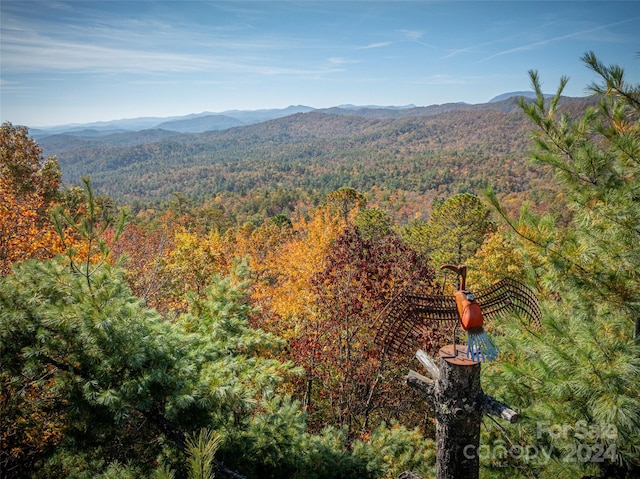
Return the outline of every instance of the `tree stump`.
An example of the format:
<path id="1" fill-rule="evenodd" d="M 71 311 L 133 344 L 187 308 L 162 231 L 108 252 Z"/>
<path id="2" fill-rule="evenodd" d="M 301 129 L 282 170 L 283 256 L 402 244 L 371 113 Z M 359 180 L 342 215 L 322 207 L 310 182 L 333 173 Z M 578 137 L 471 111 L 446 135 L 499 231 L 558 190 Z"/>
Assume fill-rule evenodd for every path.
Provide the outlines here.
<path id="1" fill-rule="evenodd" d="M 436 420 L 436 436 L 437 479 L 477 479 L 479 475 L 479 458 L 478 454 L 481 420 L 483 414 L 489 414 L 506 420 L 514 424 L 518 419 L 518 413 L 505 404 L 484 393 L 480 380 L 481 363 L 467 357 L 465 345 L 449 345 L 440 350 L 440 365 L 436 366 L 435 362 L 422 350 L 416 351 L 416 357 L 429 373 L 429 378 L 410 370 L 406 378 L 407 384 L 421 393 L 434 408 Z"/>
<path id="2" fill-rule="evenodd" d="M 480 377 L 481 364 L 467 359 L 464 346 L 458 345 L 456 349 L 463 354 L 453 355 L 453 345 L 441 349 L 440 356 L 439 378 L 435 385 L 433 400 L 437 425 L 436 431 L 437 461 L 437 479 L 477 479 L 479 475 L 479 458 L 477 453 L 479 445 L 482 412 L 481 401 L 484 394 L 481 388 Z"/>

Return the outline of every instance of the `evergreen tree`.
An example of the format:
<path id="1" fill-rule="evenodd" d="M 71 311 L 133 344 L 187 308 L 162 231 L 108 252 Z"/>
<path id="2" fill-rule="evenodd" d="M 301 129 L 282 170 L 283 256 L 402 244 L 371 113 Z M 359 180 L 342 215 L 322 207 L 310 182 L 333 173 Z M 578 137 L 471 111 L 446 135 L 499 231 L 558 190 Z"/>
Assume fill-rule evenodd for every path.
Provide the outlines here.
<path id="1" fill-rule="evenodd" d="M 436 268 L 443 264 L 460 264 L 465 262 L 475 254 L 490 233 L 494 231 L 495 226 L 490 217 L 490 211 L 477 196 L 465 193 L 456 195 L 434 206 L 430 217 L 427 223 L 414 222 L 404 229 L 403 236 L 406 242 L 414 248 L 427 254 L 432 259 L 432 263 Z"/>
<path id="2" fill-rule="evenodd" d="M 514 442 L 535 446 L 550 453 L 549 459 L 539 456 L 518 461 L 506 456 L 506 462 L 520 469 L 508 468 L 510 478 L 519 470 L 526 476 L 538 474 L 545 477 L 638 477 L 640 472 L 640 342 L 634 330 L 640 314 L 640 111 L 640 87 L 626 82 L 623 69 L 617 66 L 604 66 L 591 51 L 583 56 L 584 63 L 601 78 L 589 87 L 600 100 L 599 108 L 590 109 L 579 120 L 558 112 L 558 102 L 568 79 L 563 78 L 555 96 L 545 102 L 537 72 L 529 72 L 537 97 L 532 103 L 521 101 L 521 107 L 536 126 L 534 158 L 557 173 L 573 217 L 566 227 L 554 225 L 550 218 L 540 218 L 528 213 L 521 215 L 520 223 L 511 225 L 526 242 L 527 251 L 536 255 L 535 262 L 543 294 L 554 299 L 545 304 L 543 331 L 533 336 L 510 330 L 500 351 L 512 353 L 511 360 L 498 366 L 491 377 L 492 386 L 503 390 L 507 402 L 521 409 L 525 419 Z"/>
<path id="3" fill-rule="evenodd" d="M 392 220 L 388 213 L 380 209 L 367 208 L 360 211 L 354 219 L 354 224 L 363 238 L 369 241 L 374 241 L 390 235 L 392 230 L 391 231 Z"/>
<path id="4" fill-rule="evenodd" d="M 366 206 L 366 199 L 362 193 L 351 187 L 342 187 L 327 195 L 324 205 L 328 210 L 337 215 L 343 222 L 347 223 L 353 215 Z"/>

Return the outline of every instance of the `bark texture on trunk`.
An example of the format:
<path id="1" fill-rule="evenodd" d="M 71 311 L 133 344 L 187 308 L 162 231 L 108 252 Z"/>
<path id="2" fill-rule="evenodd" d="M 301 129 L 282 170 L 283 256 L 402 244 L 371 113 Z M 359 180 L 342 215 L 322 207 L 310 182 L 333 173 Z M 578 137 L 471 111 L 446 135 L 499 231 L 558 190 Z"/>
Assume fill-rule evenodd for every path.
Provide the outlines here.
<path id="1" fill-rule="evenodd" d="M 406 379 L 407 384 L 421 393 L 434 408 L 436 420 L 436 436 L 437 479 L 479 479 L 479 458 L 478 454 L 481 420 L 483 414 L 489 414 L 506 420 L 512 423 L 518 420 L 518 413 L 505 404 L 484 393 L 481 387 L 480 378 L 481 364 L 467 357 L 465 347 L 460 345 L 450 345 L 441 349 L 439 367 L 424 351 L 418 350 L 416 357 L 425 367 L 430 377 L 426 377 L 410 369 Z"/>
<path id="2" fill-rule="evenodd" d="M 440 363 L 440 376 L 435 386 L 434 395 L 434 404 L 437 423 L 437 479 L 477 479 L 479 475 L 479 458 L 477 452 L 479 443 L 482 412 L 480 401 L 483 396 L 480 381 L 480 363 L 474 363 L 467 365 L 455 364 L 441 358 Z"/>

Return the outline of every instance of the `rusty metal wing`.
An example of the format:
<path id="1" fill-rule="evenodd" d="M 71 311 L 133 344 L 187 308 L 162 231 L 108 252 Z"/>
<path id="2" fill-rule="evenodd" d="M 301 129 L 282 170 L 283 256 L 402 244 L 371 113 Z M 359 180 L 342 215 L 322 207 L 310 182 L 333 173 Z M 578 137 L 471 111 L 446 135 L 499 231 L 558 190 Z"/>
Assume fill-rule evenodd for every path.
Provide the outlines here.
<path id="1" fill-rule="evenodd" d="M 452 296 L 445 296 L 441 294 L 422 294 L 407 292 L 402 292 L 389 303 L 379 316 L 377 333 L 374 341 L 387 351 L 392 353 L 413 352 L 418 348 L 433 349 L 428 346 L 432 341 L 435 347 L 443 337 L 442 322 L 448 323 L 448 327 L 460 321 L 455 300 Z"/>
<path id="2" fill-rule="evenodd" d="M 540 328 L 541 313 L 536 296 L 527 286 L 520 282 L 510 278 L 506 278 L 481 291 L 474 293 L 476 300 L 481 308 L 484 318 L 489 320 L 510 315 L 516 315 L 528 320 L 529 325 L 533 325 L 536 328 Z"/>

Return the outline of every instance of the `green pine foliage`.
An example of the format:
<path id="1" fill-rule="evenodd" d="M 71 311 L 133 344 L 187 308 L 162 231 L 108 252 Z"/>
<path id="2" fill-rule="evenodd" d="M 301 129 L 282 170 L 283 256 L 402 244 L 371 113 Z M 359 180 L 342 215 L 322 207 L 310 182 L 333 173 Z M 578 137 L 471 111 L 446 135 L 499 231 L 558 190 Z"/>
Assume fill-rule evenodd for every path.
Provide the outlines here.
<path id="1" fill-rule="evenodd" d="M 318 434 L 308 433 L 307 414 L 302 411 L 299 402 L 288 397 L 272 396 L 266 397 L 259 413 L 245 419 L 244 423 L 233 429 L 218 457 L 227 464 L 234 464 L 235 469 L 250 478 L 337 479 L 394 478 L 405 470 L 414 470 L 422 473 L 423 477 L 433 477 L 435 468 L 435 449 L 433 441 L 426 438 L 417 429 L 409 430 L 399 424 L 388 428 L 384 423 L 375 429 L 369 437 L 353 441 L 349 444 L 347 427 L 339 429 L 329 425 Z"/>
<path id="2" fill-rule="evenodd" d="M 82 271 L 72 270 L 63 262 L 41 262 L 29 261 L 16 268 L 13 275 L 3 277 L 0 283 L 0 328 L 2 343 L 3 420 L 19 419 L 22 410 L 44 414 L 23 395 L 26 386 L 34 382 L 41 384 L 52 398 L 47 406 L 61 409 L 65 418 L 60 423 L 63 438 L 56 446 L 61 451 L 94 451 L 96 456 L 122 460 L 133 455 L 146 468 L 152 467 L 165 439 L 178 450 L 185 446 L 185 434 L 204 424 L 222 428 L 233 428 L 236 423 L 259 407 L 261 395 L 271 391 L 294 371 L 288 363 L 264 357 L 263 353 L 282 344 L 273 337 L 248 326 L 249 307 L 246 299 L 245 282 L 234 287 L 230 279 L 214 281 L 204 301 L 192 303 L 190 311 L 174 323 L 167 322 L 132 295 L 121 271 L 106 264 L 93 271 L 89 286 Z M 57 477 L 64 477 L 66 468 L 62 468 Z M 47 453 L 40 459 L 46 463 Z"/>
<path id="3" fill-rule="evenodd" d="M 188 469 L 188 475 L 187 479 L 212 479 L 215 477 L 214 464 L 213 462 L 221 441 L 221 435 L 209 429 L 202 428 L 199 433 L 190 435 L 187 439 L 186 444 L 186 449 Z"/>
<path id="4" fill-rule="evenodd" d="M 158 451 L 158 445 L 143 439 L 162 426 L 158 422 L 166 406 L 179 399 L 184 390 L 178 377 L 185 372 L 184 363 L 176 360 L 181 348 L 179 338 L 172 333 L 172 327 L 152 311 L 146 309 L 137 298 L 132 296 L 121 274 L 106 264 L 92 274 L 90 289 L 85 274 L 74 272 L 65 263 L 53 261 L 43 262 L 29 261 L 14 269 L 14 274 L 2 278 L 0 285 L 0 331 L 2 343 L 2 381 L 5 398 L 3 417 L 7 422 L 18 421 L 22 410 L 26 416 L 46 415 L 49 408 L 60 411 L 62 416 L 59 427 L 63 439 L 56 445 L 58 456 L 65 451 L 96 451 L 99 457 L 118 459 L 135 454 L 148 468 Z M 32 383 L 38 384 L 49 401 L 42 410 L 22 393 Z M 39 459 L 45 463 L 48 456 L 45 452 Z M 63 478 L 67 468 L 60 468 L 60 473 Z"/>
<path id="5" fill-rule="evenodd" d="M 354 219 L 354 225 L 360 234 L 365 240 L 374 241 L 390 235 L 392 231 L 392 220 L 389 214 L 383 210 L 375 208 L 367 208 L 360 211 Z"/>
<path id="6" fill-rule="evenodd" d="M 373 431 L 368 441 L 358 441 L 353 445 L 354 454 L 358 457 L 367 458 L 369 471 L 378 471 L 375 477 L 395 478 L 404 471 L 412 471 L 426 478 L 435 477 L 435 444 L 433 440 L 428 439 L 417 429 L 410 430 L 398 424 L 390 425 L 382 424 Z"/>
<path id="7" fill-rule="evenodd" d="M 260 353 L 279 344 L 273 337 L 248 327 L 248 302 L 239 298 L 241 287 L 230 286 L 230 281 L 220 280 L 203 303 L 195 306 L 201 313 L 197 327 L 192 311 L 175 323 L 167 322 L 131 294 L 121 271 L 106 264 L 93 271 L 88 286 L 85 274 L 56 261 L 42 262 L 28 261 L 0 280 L 0 331 L 2 342 L 3 421 L 5 425 L 46 414 L 50 408 L 61 411 L 60 430 L 62 439 L 42 453 L 35 467 L 45 471 L 44 477 L 64 477 L 77 467 L 69 464 L 74 455 L 88 467 L 105 467 L 113 461 L 134 457 L 142 469 L 152 468 L 164 442 L 177 449 L 185 447 L 185 434 L 204 424 L 231 428 L 240 418 L 250 415 L 258 405 L 261 394 L 271 390 L 291 372 L 288 363 L 262 357 Z M 33 403 L 24 393 L 33 382 L 46 392 L 46 404 Z M 17 457 L 6 459 L 8 465 L 21 459 L 17 451 Z"/>
<path id="8" fill-rule="evenodd" d="M 591 52 L 582 57 L 587 66 L 600 76 L 601 81 L 590 86 L 600 99 L 600 106 L 577 119 L 556 113 L 557 102 L 567 80 L 562 80 L 556 96 L 547 103 L 543 98 L 537 73 L 531 72 L 532 84 L 538 94 L 537 101 L 521 105 L 537 128 L 534 158 L 557 173 L 571 212 L 571 221 L 565 225 L 525 212 L 514 229 L 526 240 L 525 247 L 536 260 L 536 271 L 543 296 L 551 298 L 545 305 L 542 330 L 532 335 L 508 327 L 500 347 L 509 359 L 491 370 L 490 383 L 513 406 L 520 410 L 525 418 L 516 433 L 505 433 L 515 445 L 534 446 L 551 454 L 547 457 L 494 458 L 487 477 L 494 477 L 502 467 L 508 477 L 635 477 L 640 473 L 640 344 L 636 328 L 640 315 L 640 103 L 639 87 L 626 83 L 623 70 L 615 66 L 606 68 Z M 504 436 L 494 433 L 493 441 L 505 441 Z"/>
<path id="9" fill-rule="evenodd" d="M 407 226 L 402 229 L 403 239 L 416 250 L 426 253 L 432 259 L 432 263 L 436 268 L 443 264 L 461 264 L 472 258 L 490 233 L 495 230 L 495 225 L 491 219 L 489 210 L 477 196 L 468 193 L 464 193 L 453 196 L 445 201 L 434 205 L 430 218 L 427 222 L 415 220 Z"/>

